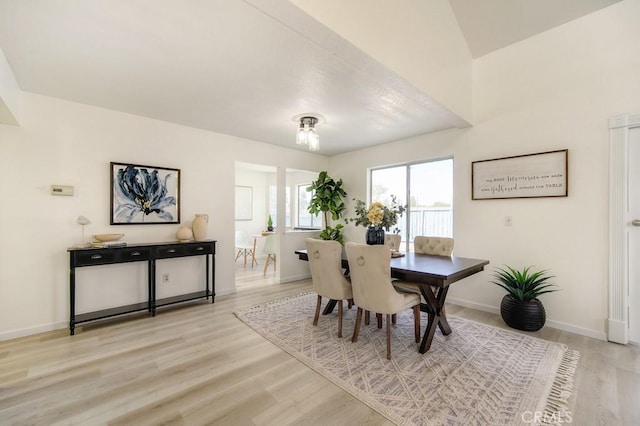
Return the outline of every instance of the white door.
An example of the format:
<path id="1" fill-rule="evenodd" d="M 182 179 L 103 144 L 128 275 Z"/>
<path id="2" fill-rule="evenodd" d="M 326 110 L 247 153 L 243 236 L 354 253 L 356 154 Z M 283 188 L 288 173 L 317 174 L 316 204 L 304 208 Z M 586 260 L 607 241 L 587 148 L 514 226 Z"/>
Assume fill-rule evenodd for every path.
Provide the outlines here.
<path id="1" fill-rule="evenodd" d="M 627 225 L 628 229 L 628 242 L 629 246 L 628 255 L 629 281 L 629 341 L 636 343 L 640 343 L 640 127 L 636 127 L 629 130 L 628 149 L 628 201 L 629 205 Z M 637 220 L 636 225 L 632 224 Z"/>

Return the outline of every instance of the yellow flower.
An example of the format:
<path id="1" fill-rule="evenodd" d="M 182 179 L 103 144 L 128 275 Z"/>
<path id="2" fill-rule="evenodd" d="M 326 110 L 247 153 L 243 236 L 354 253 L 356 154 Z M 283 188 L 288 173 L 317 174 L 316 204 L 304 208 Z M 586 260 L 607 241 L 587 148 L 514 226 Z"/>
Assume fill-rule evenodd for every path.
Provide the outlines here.
<path id="1" fill-rule="evenodd" d="M 377 227 L 381 224 L 384 217 L 384 205 L 380 202 L 374 202 L 370 207 L 368 212 L 367 217 L 368 222 Z"/>

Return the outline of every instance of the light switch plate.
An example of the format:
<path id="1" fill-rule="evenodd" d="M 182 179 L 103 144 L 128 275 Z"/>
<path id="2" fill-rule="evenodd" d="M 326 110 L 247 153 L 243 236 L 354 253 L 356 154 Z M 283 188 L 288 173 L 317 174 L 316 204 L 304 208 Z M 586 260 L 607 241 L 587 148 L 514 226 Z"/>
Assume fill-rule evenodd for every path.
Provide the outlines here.
<path id="1" fill-rule="evenodd" d="M 74 192 L 74 188 L 73 186 L 63 185 L 52 185 L 51 188 L 51 195 L 62 196 L 73 196 Z"/>

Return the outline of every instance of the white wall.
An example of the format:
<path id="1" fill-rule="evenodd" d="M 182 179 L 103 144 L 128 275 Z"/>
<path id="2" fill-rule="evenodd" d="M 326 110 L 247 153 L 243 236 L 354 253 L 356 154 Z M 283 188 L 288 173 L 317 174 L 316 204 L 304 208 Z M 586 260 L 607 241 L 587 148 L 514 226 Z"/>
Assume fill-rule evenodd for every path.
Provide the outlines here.
<path id="1" fill-rule="evenodd" d="M 636 45 L 640 37 L 640 1 L 628 0 L 476 60 L 474 84 L 476 125 L 470 129 L 446 131 L 422 136 L 332 158 L 330 172 L 335 178 L 344 178 L 349 196 L 364 199 L 366 192 L 366 167 L 453 155 L 455 187 L 454 202 L 455 255 L 489 259 L 491 263 L 487 270 L 452 286 L 449 300 L 497 313 L 503 291 L 490 283 L 492 268 L 506 264 L 520 267 L 530 265 L 549 269 L 561 291 L 541 296 L 547 311 L 549 325 L 599 338 L 605 338 L 605 320 L 607 316 L 607 298 L 608 117 L 619 114 L 640 112 L 640 52 Z M 569 148 L 569 196 L 565 198 L 495 200 L 472 201 L 470 189 L 470 165 L 472 161 L 558 149 Z M 348 239 L 363 239 L 364 229 L 349 227 Z M 506 215 L 513 217 L 512 227 L 503 226 Z"/>
<path id="2" fill-rule="evenodd" d="M 109 226 L 109 162 L 113 161 L 181 168 L 181 215 L 183 224 L 190 224 L 196 213 L 209 214 L 208 237 L 218 241 L 216 260 L 216 290 L 218 295 L 234 293 L 234 161 L 311 170 L 327 169 L 328 159 L 323 156 L 107 110 L 23 92 L 23 116 L 21 127 L 0 125 L 0 189 L 3 195 L 0 212 L 0 340 L 68 325 L 68 254 L 66 249 L 81 239 L 81 227 L 75 223 L 78 215 L 86 215 L 93 223 L 87 226 L 87 234 L 123 232 L 128 243 L 174 241 L 178 225 Z M 146 277 L 143 264 L 122 265 L 86 268 L 78 276 L 79 311 L 91 310 L 97 306 L 145 296 L 143 285 Z M 158 262 L 158 273 L 171 272 L 172 284 L 161 286 L 159 292 L 164 295 L 203 283 L 203 259 L 194 258 Z M 74 197 L 52 197 L 49 190 L 52 184 L 74 185 Z"/>

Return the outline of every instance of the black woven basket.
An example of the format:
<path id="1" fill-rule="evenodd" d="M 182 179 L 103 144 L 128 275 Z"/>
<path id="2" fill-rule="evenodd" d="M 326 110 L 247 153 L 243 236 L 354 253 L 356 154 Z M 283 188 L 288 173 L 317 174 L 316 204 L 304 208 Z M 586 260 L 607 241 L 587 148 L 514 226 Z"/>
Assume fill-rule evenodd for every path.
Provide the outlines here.
<path id="1" fill-rule="evenodd" d="M 502 317 L 506 324 L 515 329 L 526 331 L 536 331 L 540 329 L 544 326 L 546 319 L 546 313 L 543 304 L 537 299 L 530 301 L 521 301 L 509 294 L 503 296 L 500 309 Z"/>

